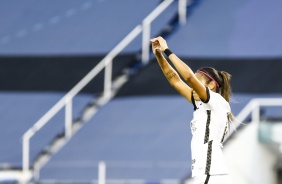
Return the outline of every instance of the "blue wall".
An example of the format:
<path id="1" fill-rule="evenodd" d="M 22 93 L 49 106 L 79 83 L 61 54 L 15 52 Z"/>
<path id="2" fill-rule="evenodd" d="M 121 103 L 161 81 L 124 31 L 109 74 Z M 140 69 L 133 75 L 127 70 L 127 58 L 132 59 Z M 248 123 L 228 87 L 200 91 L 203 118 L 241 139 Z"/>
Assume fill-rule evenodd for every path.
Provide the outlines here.
<path id="1" fill-rule="evenodd" d="M 270 57 L 282 57 L 282 24 L 280 23 L 282 19 L 282 10 L 281 12 L 282 2 L 279 0 L 271 0 L 267 1 L 261 0 L 238 0 L 234 1 L 230 0 L 202 0 L 198 6 L 193 11 L 187 21 L 187 25 L 181 28 L 169 38 L 169 45 L 174 52 L 182 56 L 197 57 L 217 57 L 215 58 L 222 57 L 228 58 L 233 57 L 245 58 Z"/>

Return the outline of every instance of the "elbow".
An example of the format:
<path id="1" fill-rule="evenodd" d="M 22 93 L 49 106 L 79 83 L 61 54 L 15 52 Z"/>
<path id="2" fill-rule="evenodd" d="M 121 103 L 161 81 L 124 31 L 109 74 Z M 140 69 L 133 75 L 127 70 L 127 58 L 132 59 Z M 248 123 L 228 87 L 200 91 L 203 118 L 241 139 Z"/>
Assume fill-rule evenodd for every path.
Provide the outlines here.
<path id="1" fill-rule="evenodd" d="M 192 80 L 194 75 L 191 73 L 189 73 L 187 74 L 185 79 L 188 84 L 190 84 Z"/>

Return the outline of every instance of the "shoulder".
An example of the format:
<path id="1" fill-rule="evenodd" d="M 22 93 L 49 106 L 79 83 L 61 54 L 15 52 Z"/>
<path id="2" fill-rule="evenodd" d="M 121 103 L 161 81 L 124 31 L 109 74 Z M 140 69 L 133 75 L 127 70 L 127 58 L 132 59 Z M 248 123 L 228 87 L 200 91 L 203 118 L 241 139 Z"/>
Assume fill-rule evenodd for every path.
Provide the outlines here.
<path id="1" fill-rule="evenodd" d="M 218 93 L 211 91 L 207 86 L 206 90 L 207 88 L 208 99 L 206 101 L 202 101 L 206 104 L 212 107 L 222 107 L 227 109 L 230 110 L 230 106 L 228 102 Z"/>

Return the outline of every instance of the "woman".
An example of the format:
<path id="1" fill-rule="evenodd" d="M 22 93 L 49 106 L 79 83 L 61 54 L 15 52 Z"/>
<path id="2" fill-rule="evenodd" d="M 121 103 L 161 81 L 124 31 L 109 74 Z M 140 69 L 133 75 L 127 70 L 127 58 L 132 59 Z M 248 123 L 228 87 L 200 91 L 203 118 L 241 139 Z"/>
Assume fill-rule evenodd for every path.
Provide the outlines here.
<path id="1" fill-rule="evenodd" d="M 152 49 L 165 76 L 171 85 L 194 106 L 193 118 L 191 122 L 191 131 L 193 136 L 191 141 L 192 163 L 192 178 L 193 176 L 196 184 L 209 184 L 214 183 L 219 184 L 228 183 L 229 177 L 223 161 L 222 146 L 223 141 L 226 134 L 229 129 L 229 125 L 233 119 L 229 103 L 231 90 L 230 83 L 231 75 L 223 71 L 217 71 L 216 69 L 209 67 L 201 68 L 194 73 L 190 68 L 173 53 L 168 48 L 166 41 L 162 37 L 158 37 L 151 40 L 152 44 Z M 176 70 L 171 66 L 163 55 L 164 52 L 174 66 Z M 179 77 L 178 72 L 185 81 L 185 82 Z"/>

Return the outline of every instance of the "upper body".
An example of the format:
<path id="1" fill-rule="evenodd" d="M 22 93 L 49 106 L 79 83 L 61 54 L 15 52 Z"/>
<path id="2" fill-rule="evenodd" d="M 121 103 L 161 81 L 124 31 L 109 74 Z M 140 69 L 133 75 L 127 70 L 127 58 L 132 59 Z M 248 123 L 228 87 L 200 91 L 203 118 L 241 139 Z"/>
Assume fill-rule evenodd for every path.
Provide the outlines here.
<path id="1" fill-rule="evenodd" d="M 191 143 L 192 169 L 192 176 L 203 175 L 203 174 L 210 175 L 223 174 L 227 174 L 228 172 L 225 166 L 222 151 L 222 144 L 229 127 L 228 126 L 228 116 L 231 111 L 229 104 L 220 94 L 214 92 L 207 88 L 208 98 L 204 103 L 200 100 L 194 102 L 194 109 L 193 118 L 190 124 L 191 125 L 192 139 Z"/>
<path id="2" fill-rule="evenodd" d="M 173 53 L 169 50 L 166 42 L 162 37 L 158 37 L 151 40 L 152 44 L 152 49 L 165 76 L 171 85 L 173 87 L 194 106 L 193 118 L 191 122 L 192 139 L 191 143 L 192 159 L 192 176 L 207 174 L 207 175 L 222 174 L 226 174 L 227 171 L 224 165 L 222 151 L 221 149 L 224 136 L 228 130 L 228 123 L 230 119 L 231 111 L 229 103 L 230 90 L 231 90 L 229 81 L 231 76 L 226 72 L 222 71 L 218 71 L 210 67 L 201 68 L 194 73 L 188 65 L 182 61 Z M 176 69 L 173 68 L 162 54 L 164 51 L 165 53 Z M 180 78 L 179 74 L 181 75 L 184 80 Z"/>

